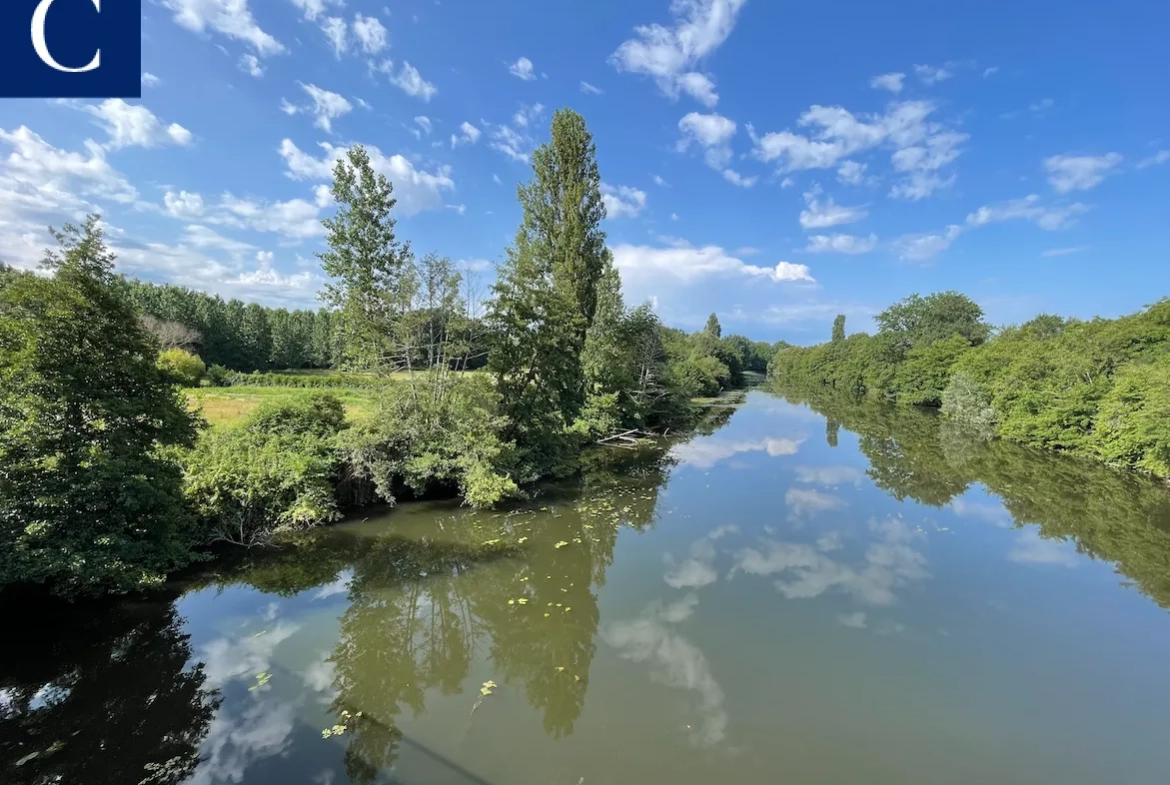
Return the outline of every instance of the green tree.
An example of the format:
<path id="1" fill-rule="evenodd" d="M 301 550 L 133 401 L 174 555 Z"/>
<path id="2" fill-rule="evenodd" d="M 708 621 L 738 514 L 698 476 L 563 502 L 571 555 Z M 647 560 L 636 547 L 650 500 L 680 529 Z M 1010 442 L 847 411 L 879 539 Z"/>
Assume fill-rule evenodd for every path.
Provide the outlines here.
<path id="1" fill-rule="evenodd" d="M 388 368 L 389 340 L 394 322 L 402 312 L 412 258 L 408 242 L 400 242 L 395 235 L 396 222 L 391 213 L 396 204 L 391 183 L 384 175 L 374 171 L 367 152 L 361 145 L 355 145 L 335 164 L 332 196 L 338 206 L 335 215 L 323 221 L 327 234 L 328 250 L 318 255 L 329 281 L 325 284 L 322 299 L 330 308 L 338 310 L 344 335 L 343 344 L 347 365 L 378 370 Z"/>
<path id="2" fill-rule="evenodd" d="M 981 307 L 966 296 L 954 291 L 947 291 L 923 297 L 913 294 L 888 308 L 876 317 L 880 334 L 885 334 L 895 339 L 900 348 L 906 350 L 949 338 L 956 334 L 962 336 L 972 346 L 980 345 L 990 337 L 991 328 L 984 320 Z"/>
<path id="3" fill-rule="evenodd" d="M 845 328 L 846 318 L 844 314 L 838 314 L 835 318 L 833 323 L 831 339 L 833 343 L 844 341 L 846 334 Z"/>
<path id="4" fill-rule="evenodd" d="M 711 313 L 705 325 L 704 330 L 706 334 L 718 339 L 721 337 L 721 326 L 716 314 Z"/>
<path id="5" fill-rule="evenodd" d="M 90 216 L 82 228 L 67 225 L 54 235 L 60 247 L 47 253 L 42 265 L 53 277 L 22 276 L 0 290 L 0 582 L 45 582 L 61 593 L 95 593 L 105 589 L 126 590 L 155 582 L 189 559 L 192 531 L 182 503 L 180 466 L 163 456 L 161 448 L 192 443 L 196 424 L 179 391 L 156 365 L 158 345 L 142 325 L 137 311 L 114 276 L 114 256 L 105 246 L 97 216 Z"/>
<path id="6" fill-rule="evenodd" d="M 157 364 L 174 382 L 186 387 L 197 387 L 206 372 L 206 365 L 199 356 L 178 348 L 171 348 L 160 353 Z"/>
<path id="7" fill-rule="evenodd" d="M 498 273 L 489 321 L 496 338 L 488 361 L 510 423 L 509 434 L 528 455 L 530 460 L 547 468 L 564 446 L 561 434 L 575 420 L 585 401 L 586 380 L 581 358 L 598 306 L 598 283 L 612 262 L 600 224 L 605 215 L 593 139 L 580 115 L 570 110 L 559 110 L 553 117 L 550 142 L 539 147 L 532 156 L 533 179 L 517 188 L 524 215 L 512 247 Z M 538 444 L 544 456 L 535 455 Z"/>

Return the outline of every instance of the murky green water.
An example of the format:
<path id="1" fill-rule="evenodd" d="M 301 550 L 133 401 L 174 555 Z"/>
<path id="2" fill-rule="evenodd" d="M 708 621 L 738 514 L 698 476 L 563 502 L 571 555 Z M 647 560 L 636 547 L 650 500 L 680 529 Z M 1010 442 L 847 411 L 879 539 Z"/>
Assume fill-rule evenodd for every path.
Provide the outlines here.
<path id="1" fill-rule="evenodd" d="M 134 785 L 140 781 L 271 785 L 393 782 L 495 785 L 611 785 L 627 783 L 1103 784 L 1166 783 L 1170 772 L 1170 492 L 1134 477 L 1005 445 L 979 446 L 925 416 L 834 404 L 814 409 L 755 391 L 724 426 L 674 447 L 668 459 L 629 465 L 616 477 L 599 464 L 578 488 L 546 493 L 525 510 L 480 515 L 445 504 L 409 505 L 380 517 L 318 533 L 302 549 L 189 581 L 164 598 L 77 609 L 66 617 L 18 604 L 5 606 L 0 654 L 0 782 Z"/>

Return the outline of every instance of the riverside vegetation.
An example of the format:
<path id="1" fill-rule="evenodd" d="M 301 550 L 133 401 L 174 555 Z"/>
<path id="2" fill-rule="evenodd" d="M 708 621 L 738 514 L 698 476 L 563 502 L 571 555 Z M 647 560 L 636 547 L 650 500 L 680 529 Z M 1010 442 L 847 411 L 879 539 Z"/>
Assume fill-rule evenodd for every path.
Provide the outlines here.
<path id="1" fill-rule="evenodd" d="M 809 347 L 783 347 L 768 368 L 771 379 L 786 390 L 827 389 L 838 394 L 939 409 L 945 418 L 980 438 L 998 437 L 1023 444 L 1061 451 L 1170 478 L 1170 299 L 1163 299 L 1139 312 L 1116 319 L 1078 320 L 1043 314 L 1021 325 L 992 329 L 977 304 L 955 291 L 926 296 L 912 295 L 877 315 L 877 333 L 845 335 L 845 316 L 836 317 L 830 341 Z"/>
<path id="2" fill-rule="evenodd" d="M 97 217 L 53 233 L 60 247 L 45 254 L 44 276 L 0 268 L 0 584 L 41 584 L 70 597 L 158 585 L 167 574 L 203 556 L 213 541 L 248 544 L 338 519 L 345 507 L 419 496 L 456 495 L 475 508 L 522 496 L 538 479 L 571 475 L 586 444 L 624 429 L 665 430 L 693 422 L 692 399 L 742 384 L 745 371 L 762 372 L 777 347 L 722 334 L 714 316 L 703 331 L 692 335 L 663 326 L 648 306 L 627 308 L 600 223 L 605 215 L 593 140 L 580 115 L 565 109 L 553 117 L 550 141 L 533 154 L 533 177 L 518 192 L 524 216 L 486 305 L 449 260 L 432 253 L 419 257 L 396 234 L 392 183 L 372 169 L 367 152 L 355 145 L 335 167 L 332 193 L 337 212 L 325 221 L 328 248 L 319 255 L 327 280 L 319 311 L 289 311 L 224 300 L 181 288 L 130 281 L 117 275 Z M 249 386 L 260 402 L 215 427 L 191 408 L 181 387 L 198 384 Z M 270 373 L 276 369 L 336 369 L 326 375 Z"/>

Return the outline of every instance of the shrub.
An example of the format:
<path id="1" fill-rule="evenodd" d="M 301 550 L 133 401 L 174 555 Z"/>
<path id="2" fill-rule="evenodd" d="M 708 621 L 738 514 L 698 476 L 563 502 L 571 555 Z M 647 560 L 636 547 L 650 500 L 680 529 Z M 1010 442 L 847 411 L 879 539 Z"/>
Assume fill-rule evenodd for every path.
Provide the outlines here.
<path id="1" fill-rule="evenodd" d="M 157 362 L 159 368 L 176 383 L 185 387 L 194 387 L 198 386 L 206 371 L 206 367 L 203 361 L 196 355 L 179 348 L 171 348 L 160 353 Z"/>
<path id="2" fill-rule="evenodd" d="M 201 520 L 207 540 L 247 545 L 259 544 L 278 534 L 304 529 L 335 520 L 340 516 L 334 491 L 342 466 L 336 440 L 345 424 L 342 404 L 334 396 L 317 394 L 298 401 L 265 404 L 237 426 L 213 429 L 203 435 L 184 459 L 186 495 Z"/>
<path id="3" fill-rule="evenodd" d="M 1165 477 L 1170 476 L 1170 363 L 1164 360 L 1159 363 L 1126 366 L 1116 375 L 1113 386 L 1102 402 L 1095 421 L 1094 446 L 1096 454 L 1107 462 L 1135 467 Z"/>
<path id="4" fill-rule="evenodd" d="M 210 386 L 217 387 L 225 387 L 231 385 L 231 380 L 232 372 L 228 369 L 221 365 L 213 364 L 207 370 L 204 379 Z"/>
<path id="5" fill-rule="evenodd" d="M 953 374 L 941 396 L 942 414 L 950 420 L 982 436 L 990 436 L 993 432 L 995 420 L 995 413 L 986 390 L 966 371 L 959 371 Z"/>

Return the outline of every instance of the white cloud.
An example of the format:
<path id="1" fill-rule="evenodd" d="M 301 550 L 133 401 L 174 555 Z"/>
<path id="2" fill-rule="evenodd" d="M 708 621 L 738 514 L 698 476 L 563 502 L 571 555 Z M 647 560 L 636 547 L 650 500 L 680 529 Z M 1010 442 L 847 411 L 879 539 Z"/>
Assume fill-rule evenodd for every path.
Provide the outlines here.
<path id="1" fill-rule="evenodd" d="M 838 615 L 838 621 L 844 626 L 857 629 L 865 629 L 867 626 L 867 613 L 858 611 L 853 613 Z"/>
<path id="2" fill-rule="evenodd" d="M 896 94 L 902 90 L 905 74 L 900 72 L 892 72 L 873 77 L 870 82 L 870 86 L 876 89 L 884 89 Z"/>
<path id="3" fill-rule="evenodd" d="M 460 126 L 460 135 L 452 134 L 450 138 L 451 147 L 453 148 L 461 144 L 475 144 L 481 136 L 481 131 L 475 126 L 468 122 L 464 121 Z"/>
<path id="4" fill-rule="evenodd" d="M 167 213 L 176 218 L 187 219 L 197 218 L 204 213 L 204 201 L 200 194 L 188 192 L 184 190 L 176 192 L 168 190 L 164 196 L 164 206 Z"/>
<path id="5" fill-rule="evenodd" d="M 720 462 L 741 454 L 751 452 L 763 452 L 772 457 L 783 457 L 797 454 L 802 443 L 802 439 L 783 439 L 770 437 L 754 440 L 732 440 L 716 436 L 694 438 L 687 442 L 677 444 L 670 449 L 670 455 L 682 465 L 698 469 L 710 469 Z"/>
<path id="6" fill-rule="evenodd" d="M 583 93 L 599 95 L 604 94 L 603 90 L 585 81 L 580 81 L 580 89 Z"/>
<path id="7" fill-rule="evenodd" d="M 325 12 L 326 6 L 330 5 L 339 6 L 344 6 L 344 0 L 291 0 L 293 4 L 302 10 L 305 19 L 309 21 L 316 21 Z"/>
<path id="8" fill-rule="evenodd" d="M 951 225 L 941 234 L 921 234 L 903 235 L 894 242 L 895 249 L 903 260 L 912 261 L 926 261 L 949 248 L 962 232 L 962 227 L 958 225 Z"/>
<path id="9" fill-rule="evenodd" d="M 914 70 L 916 75 L 924 84 L 931 85 L 952 78 L 953 74 L 949 71 L 942 67 L 927 65 L 915 65 Z"/>
<path id="10" fill-rule="evenodd" d="M 352 24 L 352 31 L 366 54 L 375 54 L 386 48 L 388 44 L 388 31 L 376 17 L 368 16 L 357 13 Z"/>
<path id="11" fill-rule="evenodd" d="M 522 105 L 512 118 L 512 126 L 504 125 L 497 125 L 491 131 L 490 147 L 504 154 L 511 160 L 529 164 L 531 152 L 537 144 L 529 134 L 529 128 L 544 112 L 544 106 L 538 103 L 531 105 Z M 488 123 L 484 120 L 483 125 L 488 128 Z"/>
<path id="12" fill-rule="evenodd" d="M 795 180 L 791 177 L 786 177 L 781 181 L 780 186 L 782 189 L 786 189 L 795 185 Z"/>
<path id="13" fill-rule="evenodd" d="M 103 148 L 90 140 L 85 143 L 86 153 L 70 152 L 54 147 L 26 126 L 20 126 L 14 131 L 0 130 L 0 141 L 12 147 L 10 155 L 0 163 L 0 182 L 5 190 L 21 190 L 26 194 L 23 200 L 28 204 L 54 208 L 63 204 L 72 204 L 75 208 L 88 206 L 68 194 L 75 191 L 83 195 L 109 198 L 122 203 L 132 203 L 137 197 L 137 191 L 105 160 Z"/>
<path id="14" fill-rule="evenodd" d="M 726 145 L 734 135 L 736 131 L 736 122 L 715 113 L 709 114 L 703 114 L 696 112 L 690 112 L 679 121 L 678 126 L 684 136 L 680 143 L 680 148 L 685 149 L 693 139 L 708 148 Z"/>
<path id="15" fill-rule="evenodd" d="M 348 35 L 346 22 L 342 18 L 336 17 L 327 17 L 321 24 L 321 28 L 334 51 L 335 56 L 340 60 L 341 55 L 348 51 Z"/>
<path id="16" fill-rule="evenodd" d="M 966 224 L 971 227 L 981 226 L 996 222 L 1015 219 L 1023 219 L 1033 222 L 1042 229 L 1051 231 L 1068 227 L 1075 222 L 1075 218 L 1089 209 L 1081 202 L 1057 207 L 1049 207 L 1041 205 L 1039 196 L 1034 194 L 1023 198 L 981 207 L 966 217 Z"/>
<path id="17" fill-rule="evenodd" d="M 704 149 L 704 160 L 709 167 L 721 172 L 727 181 L 741 187 L 752 187 L 757 181 L 757 177 L 746 177 L 727 167 L 733 157 L 730 141 L 738 129 L 735 122 L 718 114 L 703 114 L 696 112 L 690 112 L 681 119 L 678 125 L 682 135 L 675 148 L 684 153 L 692 144 L 697 144 Z"/>
<path id="18" fill-rule="evenodd" d="M 374 68 L 384 73 L 388 76 L 390 82 L 411 96 L 429 102 L 432 97 L 438 93 L 438 89 L 423 78 L 418 70 L 407 61 L 403 61 L 401 68 L 395 74 L 392 60 L 385 60 Z"/>
<path id="19" fill-rule="evenodd" d="M 623 216 L 636 217 L 646 205 L 647 194 L 641 190 L 628 186 L 612 186 L 603 182 L 600 187 L 608 218 L 615 219 Z"/>
<path id="20" fill-rule="evenodd" d="M 281 43 L 260 28 L 249 10 L 247 0 L 163 0 L 163 5 L 174 12 L 174 22 L 193 32 L 203 33 L 209 30 L 249 44 L 262 56 L 282 53 L 286 49 Z"/>
<path id="21" fill-rule="evenodd" d="M 1170 162 L 1170 150 L 1161 150 L 1150 156 L 1139 161 L 1135 168 L 1142 169 Z"/>
<path id="22" fill-rule="evenodd" d="M 838 180 L 845 184 L 857 186 L 863 184 L 864 180 L 864 176 L 867 165 L 853 161 L 845 160 L 839 167 L 837 172 Z"/>
<path id="23" fill-rule="evenodd" d="M 654 175 L 652 179 L 655 184 L 661 187 L 668 187 L 667 181 L 659 175 Z"/>
<path id="24" fill-rule="evenodd" d="M 536 78 L 533 64 L 527 57 L 521 57 L 509 66 L 509 70 L 511 74 L 523 80 L 530 81 Z"/>
<path id="25" fill-rule="evenodd" d="M 736 186 L 747 188 L 753 187 L 758 181 L 758 176 L 745 177 L 736 171 L 729 168 L 722 171 L 724 179 Z"/>
<path id="26" fill-rule="evenodd" d="M 960 146 L 969 138 L 967 134 L 955 132 L 940 132 L 927 137 L 922 144 L 906 147 L 898 150 L 891 156 L 895 171 L 907 174 L 907 179 L 894 185 L 889 194 L 893 197 L 915 201 L 928 197 L 936 190 L 948 187 L 954 183 L 955 175 L 943 178 L 937 172 L 954 161 L 961 153 Z"/>
<path id="27" fill-rule="evenodd" d="M 142 83 L 144 87 L 153 87 L 158 85 L 161 81 L 159 77 L 149 72 L 144 72 L 142 76 Z"/>
<path id="28" fill-rule="evenodd" d="M 315 117 L 314 125 L 327 132 L 332 132 L 332 121 L 352 111 L 352 105 L 341 95 L 318 87 L 312 84 L 298 83 L 313 101 L 313 106 L 308 108 L 308 111 L 312 111 Z"/>
<path id="29" fill-rule="evenodd" d="M 995 74 L 1000 70 L 998 66 L 987 67 L 983 72 L 982 75 L 985 78 Z"/>
<path id="30" fill-rule="evenodd" d="M 256 78 L 263 76 L 265 70 L 257 56 L 250 53 L 246 53 L 241 56 L 238 65 L 241 70 Z"/>
<path id="31" fill-rule="evenodd" d="M 432 121 L 426 116 L 416 116 L 413 121 L 427 134 L 430 134 L 432 130 Z"/>
<path id="32" fill-rule="evenodd" d="M 1047 249 L 1041 252 L 1041 257 L 1055 257 L 1068 255 L 1082 252 L 1089 249 L 1089 246 L 1083 245 L 1072 247 Z"/>
<path id="33" fill-rule="evenodd" d="M 817 467 L 801 466 L 795 468 L 798 480 L 805 483 L 816 484 L 832 487 L 849 484 L 860 485 L 865 477 L 865 473 L 857 468 L 846 466 L 833 466 Z"/>
<path id="34" fill-rule="evenodd" d="M 152 112 L 142 105 L 132 105 L 119 98 L 105 99 L 99 104 L 81 104 L 69 101 L 65 104 L 82 110 L 96 118 L 98 123 L 110 136 L 105 148 L 111 150 L 137 146 L 146 148 L 169 144 L 186 145 L 191 142 L 192 134 L 186 128 L 174 123 L 165 126 Z"/>
<path id="35" fill-rule="evenodd" d="M 803 265 L 781 262 L 774 267 L 764 267 L 748 264 L 717 246 L 692 247 L 683 240 L 668 248 L 622 244 L 612 248 L 615 263 L 625 280 L 652 280 L 673 279 L 683 284 L 689 284 L 708 277 L 736 275 L 767 278 L 778 282 L 813 281 L 808 268 Z"/>
<path id="36" fill-rule="evenodd" d="M 891 104 L 884 114 L 857 116 L 842 107 L 812 106 L 798 118 L 797 126 L 812 129 L 808 136 L 785 130 L 758 136 L 753 128 L 747 127 L 754 143 L 754 156 L 766 162 L 776 162 L 784 172 L 837 167 L 845 159 L 855 154 L 879 147 L 894 148 L 892 163 L 896 172 L 904 174 L 906 179 L 894 185 L 891 195 L 902 198 L 919 199 L 953 182 L 953 177 L 943 178 L 937 171 L 955 160 L 967 135 L 945 129 L 942 125 L 929 119 L 935 108 L 929 101 L 907 101 Z"/>
<path id="37" fill-rule="evenodd" d="M 799 221 L 802 228 L 807 229 L 820 229 L 857 222 L 866 218 L 868 214 L 864 207 L 853 207 L 837 205 L 831 197 L 827 197 L 822 204 L 819 198 L 820 188 L 814 188 L 803 195 L 807 208 L 800 213 Z"/>
<path id="38" fill-rule="evenodd" d="M 685 91 L 705 106 L 712 107 L 719 101 L 711 77 L 697 70 L 701 63 L 728 38 L 735 26 L 738 13 L 747 0 L 675 0 L 671 6 L 674 24 L 669 27 L 658 24 L 642 25 L 635 28 L 635 37 L 622 43 L 608 60 L 617 70 L 653 77 L 664 94 L 673 99 Z"/>
<path id="39" fill-rule="evenodd" d="M 1101 156 L 1084 156 L 1058 155 L 1047 158 L 1043 161 L 1049 182 L 1058 193 L 1066 193 L 1079 190 L 1088 190 L 1100 184 L 1122 161 L 1122 155 L 1112 152 Z"/>
<path id="40" fill-rule="evenodd" d="M 437 168 L 433 173 L 418 169 L 409 160 L 400 155 L 385 156 L 377 147 L 366 146 L 373 168 L 384 175 L 393 183 L 399 210 L 406 215 L 414 215 L 425 210 L 436 209 L 443 206 L 443 194 L 454 190 L 455 185 L 450 175 L 450 168 L 445 166 Z M 288 138 L 281 142 L 280 152 L 288 168 L 288 175 L 294 179 L 304 179 L 318 181 L 328 181 L 332 179 L 332 169 L 336 161 L 345 155 L 348 148 L 323 142 L 319 144 L 325 154 L 320 160 L 301 150 Z"/>
<path id="41" fill-rule="evenodd" d="M 812 253 L 839 253 L 855 255 L 870 252 L 876 247 L 878 240 L 877 235 L 871 233 L 867 238 L 848 234 L 816 235 L 809 236 L 806 251 Z"/>

